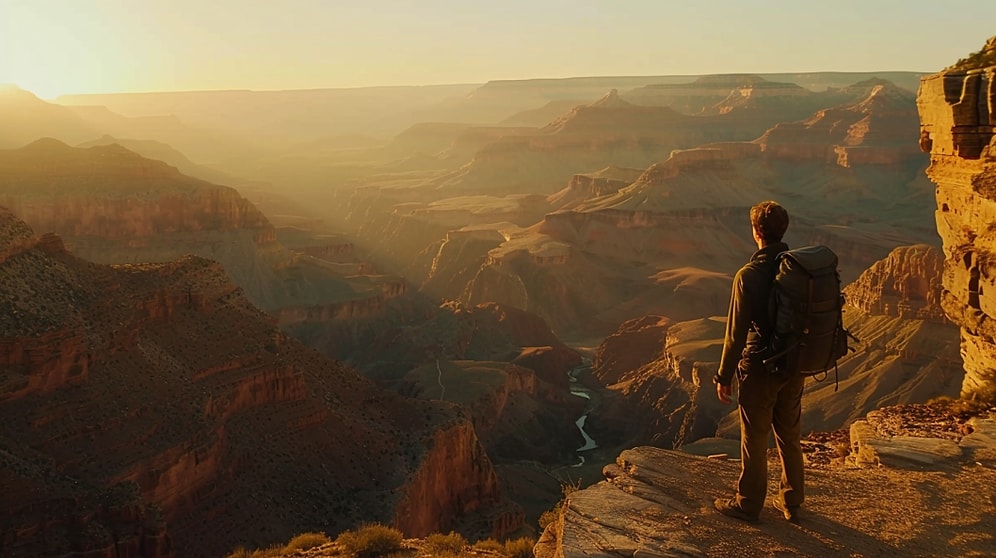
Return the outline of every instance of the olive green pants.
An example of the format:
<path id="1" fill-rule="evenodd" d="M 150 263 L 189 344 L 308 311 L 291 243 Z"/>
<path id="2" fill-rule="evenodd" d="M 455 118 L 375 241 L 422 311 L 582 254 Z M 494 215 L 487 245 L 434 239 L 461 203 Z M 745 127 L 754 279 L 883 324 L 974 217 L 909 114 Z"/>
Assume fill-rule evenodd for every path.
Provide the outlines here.
<path id="1" fill-rule="evenodd" d="M 801 397 L 805 379 L 803 376 L 779 377 L 762 370 L 744 375 L 741 379 L 738 398 L 741 426 L 741 446 L 742 472 L 738 482 L 737 501 L 740 508 L 750 514 L 760 513 L 765 500 L 767 489 L 767 452 L 769 436 L 773 428 L 782 471 L 779 496 L 786 506 L 800 506 L 804 499 L 804 468 L 800 441 L 801 431 Z"/>

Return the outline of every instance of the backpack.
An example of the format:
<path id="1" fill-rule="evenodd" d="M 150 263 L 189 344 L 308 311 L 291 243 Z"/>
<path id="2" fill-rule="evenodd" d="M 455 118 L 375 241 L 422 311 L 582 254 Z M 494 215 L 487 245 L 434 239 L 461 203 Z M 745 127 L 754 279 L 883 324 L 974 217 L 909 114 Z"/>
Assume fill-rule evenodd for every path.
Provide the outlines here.
<path id="1" fill-rule="evenodd" d="M 797 373 L 806 376 L 825 375 L 830 368 L 834 368 L 836 384 L 837 360 L 849 352 L 848 337 L 854 338 L 843 327 L 842 310 L 844 302 L 837 265 L 838 259 L 835 253 L 826 246 L 819 245 L 799 248 L 779 253 L 776 259 L 776 270 L 769 300 L 769 317 L 772 326 L 768 350 L 769 357 L 763 361 L 769 372 L 782 374 Z"/>

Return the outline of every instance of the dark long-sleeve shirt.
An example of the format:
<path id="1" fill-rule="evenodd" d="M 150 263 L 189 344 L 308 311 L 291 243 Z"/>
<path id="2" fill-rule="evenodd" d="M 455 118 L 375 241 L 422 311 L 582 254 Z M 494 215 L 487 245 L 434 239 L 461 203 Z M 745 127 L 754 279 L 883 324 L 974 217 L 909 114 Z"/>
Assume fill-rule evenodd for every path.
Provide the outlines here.
<path id="1" fill-rule="evenodd" d="M 718 373 L 714 379 L 718 383 L 727 385 L 731 383 L 742 358 L 749 359 L 751 354 L 758 354 L 766 346 L 770 328 L 770 318 L 768 313 L 769 297 L 776 270 L 776 256 L 789 248 L 785 243 L 779 242 L 768 245 L 754 253 L 750 259 L 736 274 L 733 283 L 725 333 L 724 345 Z"/>

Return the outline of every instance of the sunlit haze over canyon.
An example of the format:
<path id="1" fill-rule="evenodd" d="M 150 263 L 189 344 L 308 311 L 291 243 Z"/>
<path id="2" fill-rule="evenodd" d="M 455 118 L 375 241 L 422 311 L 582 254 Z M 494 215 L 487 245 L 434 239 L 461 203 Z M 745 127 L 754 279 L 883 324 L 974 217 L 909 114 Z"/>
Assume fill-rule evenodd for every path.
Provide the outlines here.
<path id="1" fill-rule="evenodd" d="M 0 0 L 0 556 L 120 557 L 575 558 L 639 556 L 992 556 L 996 541 L 996 2 L 856 2 L 464 1 Z M 805 475 L 805 501 L 798 509 L 778 487 L 779 449 L 741 451 L 741 410 L 749 407 L 750 358 L 778 352 L 769 335 L 789 307 L 793 356 L 822 343 L 835 352 L 794 391 Z M 788 213 L 787 253 L 752 292 L 739 270 L 785 249 L 758 234 L 750 208 L 773 199 Z M 723 508 L 751 454 L 773 479 L 759 515 Z M 789 272 L 818 278 L 828 304 L 798 297 L 778 307 Z M 763 349 L 741 353 L 734 331 L 753 330 Z M 812 334 L 818 305 L 834 337 Z M 749 321 L 735 293 L 755 293 Z M 823 254 L 818 275 L 798 254 Z M 726 402 L 722 370 L 735 376 Z"/>

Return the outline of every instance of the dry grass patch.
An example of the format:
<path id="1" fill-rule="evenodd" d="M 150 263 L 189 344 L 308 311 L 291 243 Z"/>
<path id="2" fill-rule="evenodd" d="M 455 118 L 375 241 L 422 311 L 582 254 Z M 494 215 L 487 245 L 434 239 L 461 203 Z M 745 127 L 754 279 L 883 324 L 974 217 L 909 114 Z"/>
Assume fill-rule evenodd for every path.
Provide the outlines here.
<path id="1" fill-rule="evenodd" d="M 446 552 L 459 554 L 464 550 L 468 543 L 466 539 L 460 534 L 452 531 L 446 535 L 438 533 L 429 535 L 425 540 L 426 549 L 434 554 L 441 555 Z"/>
<path id="2" fill-rule="evenodd" d="M 339 535 L 336 541 L 346 552 L 364 558 L 373 557 L 400 550 L 402 545 L 403 536 L 400 530 L 380 524 L 367 524 L 355 530 L 345 531 Z"/>

